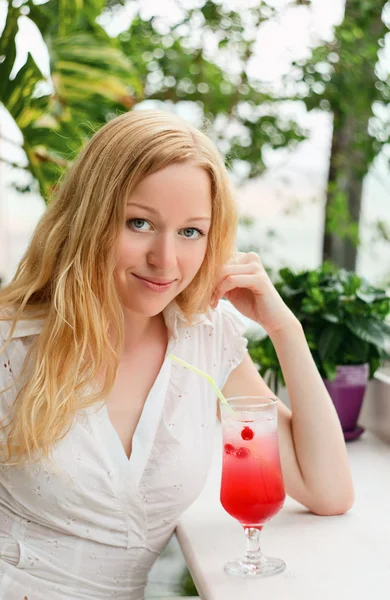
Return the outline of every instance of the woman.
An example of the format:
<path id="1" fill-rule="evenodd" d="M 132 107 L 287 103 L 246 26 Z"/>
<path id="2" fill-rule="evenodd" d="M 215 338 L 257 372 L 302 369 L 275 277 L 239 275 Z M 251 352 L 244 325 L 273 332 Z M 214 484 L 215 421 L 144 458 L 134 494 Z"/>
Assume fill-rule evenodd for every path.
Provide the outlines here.
<path id="1" fill-rule="evenodd" d="M 150 568 L 170 537 L 181 514 L 198 495 L 204 483 L 212 451 L 213 429 L 216 419 L 216 399 L 210 384 L 166 358 L 170 351 L 211 374 L 226 396 L 271 394 L 248 356 L 242 326 L 224 296 L 245 316 L 261 324 L 272 339 L 281 363 L 292 404 L 292 413 L 279 402 L 279 432 L 283 473 L 288 493 L 318 515 L 343 514 L 352 504 L 353 492 L 345 446 L 337 416 L 313 362 L 300 324 L 278 295 L 255 254 L 235 254 L 236 209 L 224 164 L 207 136 L 173 115 L 158 111 L 136 111 L 114 118 L 93 137 L 65 178 L 55 200 L 44 214 L 13 280 L 0 294 L 2 362 L 0 508 L 0 586 L 2 600 L 66 600 L 141 599 Z"/>

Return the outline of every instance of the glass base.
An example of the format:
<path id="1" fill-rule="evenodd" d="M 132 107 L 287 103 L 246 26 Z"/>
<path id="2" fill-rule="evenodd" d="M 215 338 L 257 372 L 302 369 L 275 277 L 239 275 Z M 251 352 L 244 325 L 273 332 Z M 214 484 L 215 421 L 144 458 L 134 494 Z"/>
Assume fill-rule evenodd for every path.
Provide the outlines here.
<path id="1" fill-rule="evenodd" d="M 262 556 L 262 558 L 258 561 L 250 562 L 245 559 L 246 558 L 228 562 L 224 568 L 229 575 L 243 577 L 267 577 L 279 574 L 285 570 L 286 566 L 283 560 L 276 558 L 270 558 Z"/>

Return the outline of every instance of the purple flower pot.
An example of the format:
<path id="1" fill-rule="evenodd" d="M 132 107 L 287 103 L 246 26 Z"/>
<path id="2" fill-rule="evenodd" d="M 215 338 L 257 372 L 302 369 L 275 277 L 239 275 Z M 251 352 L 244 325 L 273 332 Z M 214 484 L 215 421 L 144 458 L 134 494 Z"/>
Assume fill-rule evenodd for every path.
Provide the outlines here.
<path id="1" fill-rule="evenodd" d="M 339 417 L 346 440 L 353 439 L 362 433 L 363 429 L 357 427 L 357 423 L 359 416 L 367 384 L 369 372 L 369 364 L 358 365 L 338 366 L 336 379 L 332 381 L 324 380 L 325 385 L 332 399 Z"/>

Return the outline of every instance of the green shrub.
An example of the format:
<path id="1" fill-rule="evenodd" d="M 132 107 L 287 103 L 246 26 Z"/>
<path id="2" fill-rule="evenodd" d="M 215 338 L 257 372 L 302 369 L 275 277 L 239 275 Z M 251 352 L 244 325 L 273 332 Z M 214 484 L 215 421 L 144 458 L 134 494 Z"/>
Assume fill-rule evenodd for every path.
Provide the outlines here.
<path id="1" fill-rule="evenodd" d="M 295 273 L 286 267 L 279 271 L 275 286 L 282 298 L 302 324 L 308 344 L 318 369 L 323 378 L 331 380 L 335 378 L 338 365 L 354 365 L 368 363 L 370 379 L 383 360 L 389 358 L 390 324 L 386 321 L 390 313 L 390 296 L 386 291 L 370 285 L 368 281 L 352 272 L 337 268 L 326 263 L 319 268 Z M 276 353 L 270 339 L 266 337 L 259 340 L 250 339 L 248 345 L 249 353 L 268 383 L 277 394 L 278 384 L 285 385 L 283 376 Z"/>

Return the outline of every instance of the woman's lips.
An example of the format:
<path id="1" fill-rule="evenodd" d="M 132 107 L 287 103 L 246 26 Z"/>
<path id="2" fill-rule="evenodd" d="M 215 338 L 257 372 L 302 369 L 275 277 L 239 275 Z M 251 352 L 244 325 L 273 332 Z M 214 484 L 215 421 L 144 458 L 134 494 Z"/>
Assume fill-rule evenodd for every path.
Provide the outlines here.
<path id="1" fill-rule="evenodd" d="M 162 292 L 166 291 L 171 287 L 175 280 L 163 282 L 164 283 L 158 283 L 158 280 L 149 280 L 141 277 L 133 273 L 133 276 L 141 282 L 141 284 L 145 285 L 148 289 L 152 289 L 153 291 Z"/>

